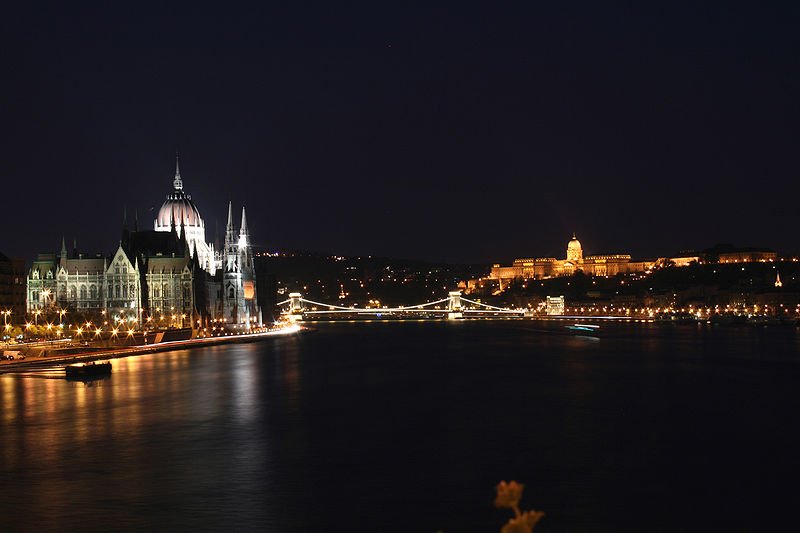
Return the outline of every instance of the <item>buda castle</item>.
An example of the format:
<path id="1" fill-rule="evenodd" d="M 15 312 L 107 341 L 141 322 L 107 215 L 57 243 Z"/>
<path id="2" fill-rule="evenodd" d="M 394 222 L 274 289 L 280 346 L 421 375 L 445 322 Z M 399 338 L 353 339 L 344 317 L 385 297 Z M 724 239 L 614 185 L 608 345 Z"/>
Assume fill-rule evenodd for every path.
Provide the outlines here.
<path id="1" fill-rule="evenodd" d="M 207 324 L 212 320 L 223 320 L 226 325 L 248 329 L 262 323 L 262 313 L 257 298 L 254 262 L 244 206 L 239 228 L 234 227 L 232 206 L 229 202 L 224 245 L 219 251 L 206 238 L 204 221 L 189 194 L 184 191 L 178 160 L 171 190 L 154 220 L 153 230 L 139 230 L 137 218 L 131 231 L 124 222 L 118 249 L 110 256 L 100 254 L 93 256 L 79 253 L 75 245 L 70 253 L 63 238 L 60 253 L 39 254 L 27 275 L 27 309 L 30 314 L 39 311 L 63 311 L 89 316 L 105 314 L 144 324 L 156 322 L 166 317 L 170 325 L 193 326 Z"/>
<path id="2" fill-rule="evenodd" d="M 539 279 L 572 275 L 577 271 L 581 271 L 588 275 L 597 276 L 611 276 L 630 273 L 643 272 L 650 269 L 655 265 L 655 261 L 632 261 L 630 254 L 615 254 L 584 256 L 581 243 L 573 233 L 572 239 L 567 243 L 566 258 L 562 260 L 554 258 L 523 258 L 517 259 L 509 266 L 493 265 L 489 276 L 490 280 L 499 280 L 501 290 L 504 284 L 518 278 L 525 279 Z"/>

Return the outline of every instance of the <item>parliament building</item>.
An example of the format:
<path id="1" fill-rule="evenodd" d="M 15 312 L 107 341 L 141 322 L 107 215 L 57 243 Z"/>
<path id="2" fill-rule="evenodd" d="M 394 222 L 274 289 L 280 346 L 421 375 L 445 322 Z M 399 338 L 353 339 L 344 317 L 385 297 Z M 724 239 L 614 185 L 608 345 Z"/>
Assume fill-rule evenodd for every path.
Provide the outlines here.
<path id="1" fill-rule="evenodd" d="M 67 311 L 85 316 L 103 315 L 141 324 L 166 324 L 185 327 L 204 325 L 214 320 L 239 329 L 248 329 L 262 324 L 262 313 L 257 298 L 254 262 L 244 206 L 239 228 L 234 227 L 232 206 L 229 202 L 224 246 L 219 251 L 206 239 L 204 222 L 197 207 L 184 189 L 177 160 L 171 191 L 161 207 L 151 230 L 139 230 L 137 219 L 131 231 L 124 222 L 119 246 L 111 256 L 79 254 L 76 246 L 69 252 L 62 237 L 61 252 L 38 255 L 27 275 L 27 313 Z"/>

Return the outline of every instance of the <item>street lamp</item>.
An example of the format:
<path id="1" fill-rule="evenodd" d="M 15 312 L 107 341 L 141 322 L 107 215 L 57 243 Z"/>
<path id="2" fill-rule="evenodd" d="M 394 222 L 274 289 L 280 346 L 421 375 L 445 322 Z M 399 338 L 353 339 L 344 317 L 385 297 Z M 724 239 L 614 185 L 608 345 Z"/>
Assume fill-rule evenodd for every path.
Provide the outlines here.
<path id="1" fill-rule="evenodd" d="M 46 308 L 49 301 L 49 298 L 52 293 L 50 289 L 46 289 L 42 291 L 44 305 Z"/>

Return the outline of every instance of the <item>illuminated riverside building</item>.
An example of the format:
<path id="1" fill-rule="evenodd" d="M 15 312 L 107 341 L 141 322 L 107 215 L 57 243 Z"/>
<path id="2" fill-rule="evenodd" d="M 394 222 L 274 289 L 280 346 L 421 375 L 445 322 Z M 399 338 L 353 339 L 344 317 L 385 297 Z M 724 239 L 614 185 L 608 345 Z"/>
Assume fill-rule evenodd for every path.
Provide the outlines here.
<path id="1" fill-rule="evenodd" d="M 566 258 L 562 260 L 547 257 L 539 258 L 523 258 L 517 259 L 509 266 L 493 265 L 488 279 L 499 281 L 502 289 L 503 284 L 517 278 L 528 279 L 539 279 L 572 275 L 577 271 L 581 271 L 588 275 L 599 276 L 610 276 L 648 271 L 655 265 L 656 261 L 632 261 L 629 254 L 615 254 L 584 256 L 581 243 L 574 235 L 567 245 Z"/>
<path id="2" fill-rule="evenodd" d="M 74 245 L 72 253 L 68 252 L 63 239 L 60 254 L 39 254 L 27 275 L 27 313 L 62 311 L 92 316 L 104 314 L 110 318 L 122 316 L 131 322 L 189 326 L 218 319 L 230 326 L 249 328 L 263 322 L 256 292 L 254 263 L 244 207 L 240 229 L 234 227 L 232 206 L 229 202 L 224 251 L 216 253 L 212 244 L 206 242 L 204 224 L 198 209 L 186 193 L 176 164 L 173 191 L 161 207 L 152 230 L 139 231 L 137 221 L 132 232 L 123 223 L 122 239 L 112 256 L 80 254 Z"/>
<path id="3" fill-rule="evenodd" d="M 778 256 L 775 251 L 761 250 L 752 250 L 747 249 L 743 250 L 719 253 L 719 263 L 731 263 L 754 262 L 773 262 L 778 260 Z"/>
<path id="4" fill-rule="evenodd" d="M 185 237 L 190 250 L 196 255 L 200 266 L 213 276 L 221 264 L 222 259 L 220 254 L 215 253 L 213 243 L 206 242 L 204 222 L 190 195 L 183 190 L 183 183 L 180 173 L 179 162 L 176 156 L 176 166 L 172 192 L 168 194 L 154 222 L 154 230 L 158 232 L 169 232 L 177 229 L 179 237 Z"/>

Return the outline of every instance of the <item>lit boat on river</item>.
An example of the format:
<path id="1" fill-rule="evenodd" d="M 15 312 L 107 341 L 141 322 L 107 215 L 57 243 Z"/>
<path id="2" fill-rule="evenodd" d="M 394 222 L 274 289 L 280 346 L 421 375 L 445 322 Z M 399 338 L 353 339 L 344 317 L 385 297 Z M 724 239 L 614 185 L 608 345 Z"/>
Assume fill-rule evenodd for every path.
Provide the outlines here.
<path id="1" fill-rule="evenodd" d="M 568 325 L 564 327 L 571 332 L 578 333 L 597 332 L 600 326 L 591 324 L 583 324 L 577 323 L 573 325 Z"/>

